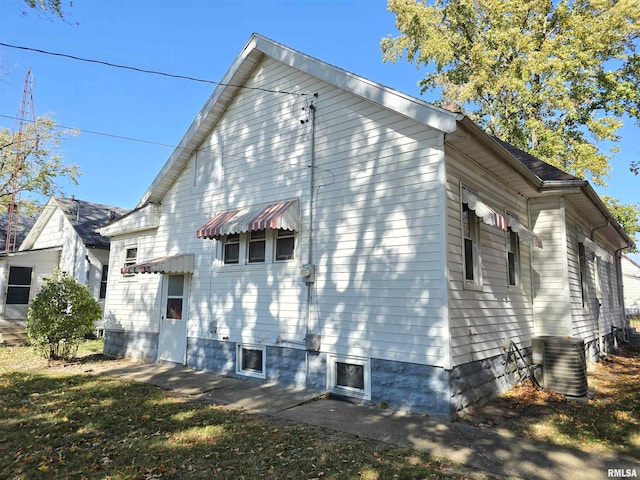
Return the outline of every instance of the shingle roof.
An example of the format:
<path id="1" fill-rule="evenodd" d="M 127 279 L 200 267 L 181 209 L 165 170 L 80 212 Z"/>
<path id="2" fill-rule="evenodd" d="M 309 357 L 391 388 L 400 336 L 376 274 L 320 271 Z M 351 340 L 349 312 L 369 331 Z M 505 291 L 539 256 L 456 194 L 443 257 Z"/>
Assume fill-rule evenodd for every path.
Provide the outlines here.
<path id="1" fill-rule="evenodd" d="M 532 155 L 514 146 L 495 137 L 492 137 L 519 161 L 543 181 L 553 181 L 580 180 L 579 178 L 567 173 L 556 167 L 547 163 Z"/>
<path id="2" fill-rule="evenodd" d="M 96 232 L 97 229 L 115 220 L 120 218 L 128 212 L 128 210 L 117 207 L 93 203 L 72 198 L 59 197 L 55 197 L 56 201 L 74 227 L 84 244 L 88 246 L 100 248 L 108 248 L 110 239 L 101 235 Z"/>
<path id="3" fill-rule="evenodd" d="M 29 231 L 35 222 L 33 218 L 23 215 L 19 215 L 16 229 L 16 243 L 15 248 L 18 249 Z M 0 214 L 0 253 L 5 251 L 9 213 L 5 212 Z"/>

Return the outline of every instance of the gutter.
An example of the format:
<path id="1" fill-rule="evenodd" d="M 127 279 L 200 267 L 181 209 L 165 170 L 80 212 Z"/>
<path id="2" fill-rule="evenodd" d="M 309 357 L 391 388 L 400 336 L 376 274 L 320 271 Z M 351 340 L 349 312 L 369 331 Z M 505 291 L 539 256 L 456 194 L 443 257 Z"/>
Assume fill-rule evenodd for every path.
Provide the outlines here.
<path id="1" fill-rule="evenodd" d="M 591 232 L 591 236 L 597 230 L 607 226 L 611 226 L 627 245 L 623 249 L 635 246 L 634 243 L 617 221 L 602 201 L 588 181 L 576 179 L 578 180 L 543 181 L 539 191 L 543 192 L 569 190 L 565 193 L 579 193 L 569 191 L 578 189 L 587 196 L 596 207 L 602 215 L 606 224 L 594 227 Z"/>

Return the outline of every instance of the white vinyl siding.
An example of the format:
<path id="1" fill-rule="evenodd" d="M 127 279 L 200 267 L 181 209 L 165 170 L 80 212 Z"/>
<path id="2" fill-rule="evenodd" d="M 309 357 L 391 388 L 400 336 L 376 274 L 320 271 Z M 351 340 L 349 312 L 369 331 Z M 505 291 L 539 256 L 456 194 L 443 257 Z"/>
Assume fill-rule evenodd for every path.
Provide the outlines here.
<path id="1" fill-rule="evenodd" d="M 509 287 L 506 257 L 507 245 L 507 232 L 479 221 L 479 254 L 482 283 L 474 290 L 465 288 L 464 257 L 463 249 L 461 185 L 469 187 L 484 201 L 499 212 L 507 210 L 524 219 L 528 218 L 526 203 L 515 190 L 491 177 L 481 180 L 468 175 L 472 169 L 467 159 L 452 152 L 447 157 L 447 235 L 449 288 L 449 305 L 451 332 L 451 349 L 453 366 L 501 355 L 504 339 L 512 339 L 520 345 L 528 345 L 533 334 L 534 321 L 531 293 L 530 253 L 532 249 L 526 242 L 520 245 L 521 282 L 518 288 Z"/>
<path id="2" fill-rule="evenodd" d="M 622 276 L 624 287 L 624 305 L 626 309 L 640 309 L 640 267 L 634 260 L 624 255 L 621 260 Z"/>
<path id="3" fill-rule="evenodd" d="M 68 218 L 58 206 L 55 199 L 51 199 L 44 208 L 54 210 L 48 218 L 43 212 L 36 225 L 40 231 L 28 250 L 36 250 L 57 247 L 61 248 L 58 265 L 60 270 L 74 277 L 82 284 L 87 285 L 94 298 L 98 299 L 99 295 L 102 265 L 108 263 L 109 249 L 103 249 L 87 248 Z M 46 223 L 42 225 L 43 220 L 46 219 Z"/>
<path id="4" fill-rule="evenodd" d="M 10 268 L 13 266 L 22 267 L 27 267 L 32 269 L 30 290 L 29 288 L 29 300 L 30 302 L 44 284 L 45 279 L 49 277 L 59 262 L 60 250 L 48 250 L 46 251 L 30 252 L 27 254 L 19 254 L 9 257 L 5 260 L 4 274 L 1 280 L 0 291 L 4 292 L 2 304 L 3 309 L 2 313 L 2 317 L 6 319 L 16 319 L 25 320 L 26 316 L 28 305 L 5 305 L 7 292 Z"/>
<path id="5" fill-rule="evenodd" d="M 531 215 L 533 219 L 536 232 L 542 236 L 544 249 L 533 249 L 534 265 L 539 266 L 534 272 L 536 336 L 565 336 L 570 335 L 571 314 L 571 293 L 567 280 L 569 276 L 568 254 L 566 240 L 566 233 L 564 213 L 564 201 L 558 197 L 549 199 L 540 199 L 533 202 Z M 570 274 L 575 277 L 576 273 L 574 268 Z"/>
<path id="6" fill-rule="evenodd" d="M 310 123 L 301 124 L 308 116 L 309 101 L 314 100 L 317 107 L 315 142 L 315 221 L 313 238 L 317 280 L 313 286 L 311 332 L 322 335 L 322 350 L 335 354 L 388 359 L 443 366 L 446 356 L 446 323 L 443 313 L 445 306 L 442 207 L 442 135 L 400 115 L 335 88 L 267 58 L 255 70 L 247 85 L 270 89 L 319 93 L 318 97 L 277 94 L 248 89 L 241 89 L 203 144 L 217 143 L 221 160 L 221 184 L 194 194 L 194 168 L 186 167 L 162 200 L 162 209 L 158 229 L 140 237 L 138 261 L 170 254 L 194 253 L 196 265 L 191 284 L 187 335 L 256 345 L 273 344 L 279 339 L 302 341 L 306 332 L 307 288 L 299 276 L 300 265 L 307 263 L 309 244 L 309 159 Z M 270 262 L 236 266 L 222 264 L 222 241 L 197 239 L 194 232 L 219 211 L 298 197 L 302 216 L 301 232 L 296 232 L 294 259 L 288 262 Z M 147 331 L 157 331 L 155 300 L 159 275 L 138 275 L 138 283 L 119 287 L 113 296 L 119 304 L 108 303 L 116 324 Z M 216 335 L 209 334 L 209 322 L 216 322 Z M 126 241 L 124 236 L 114 239 L 114 244 Z M 115 247 L 111 258 L 119 258 Z"/>

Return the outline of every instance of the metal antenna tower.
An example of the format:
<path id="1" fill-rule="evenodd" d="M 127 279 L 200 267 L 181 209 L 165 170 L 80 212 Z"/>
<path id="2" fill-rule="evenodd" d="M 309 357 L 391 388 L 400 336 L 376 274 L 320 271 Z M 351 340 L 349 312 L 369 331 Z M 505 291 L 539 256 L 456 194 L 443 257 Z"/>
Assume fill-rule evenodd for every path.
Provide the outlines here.
<path id="1" fill-rule="evenodd" d="M 34 141 L 29 141 L 26 124 L 30 122 L 34 129 L 33 137 L 37 135 L 35 131 L 35 115 L 33 103 L 33 77 L 29 67 L 25 77 L 24 86 L 19 118 L 18 129 L 14 140 L 15 148 L 15 158 L 13 175 L 11 183 L 11 200 L 8 206 L 8 215 L 7 232 L 5 248 L 5 252 L 12 252 L 16 250 L 16 243 L 19 219 L 21 188 L 21 179 L 26 159 L 30 152 L 30 145 L 37 145 L 37 136 Z"/>

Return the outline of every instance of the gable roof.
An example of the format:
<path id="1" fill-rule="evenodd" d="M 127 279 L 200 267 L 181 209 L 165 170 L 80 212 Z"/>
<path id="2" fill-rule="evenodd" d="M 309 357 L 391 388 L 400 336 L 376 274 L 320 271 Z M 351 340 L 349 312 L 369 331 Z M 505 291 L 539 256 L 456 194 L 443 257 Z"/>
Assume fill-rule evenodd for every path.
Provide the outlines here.
<path id="1" fill-rule="evenodd" d="M 109 248 L 110 239 L 99 234 L 97 229 L 124 216 L 128 210 L 117 207 L 89 202 L 73 198 L 57 197 L 51 197 L 49 201 L 31 229 L 21 246 L 19 250 L 28 250 L 34 245 L 38 237 L 55 211 L 59 209 L 64 213 L 85 246 L 96 248 Z"/>
<path id="2" fill-rule="evenodd" d="M 16 227 L 16 249 L 18 249 L 22 243 L 35 222 L 34 218 L 24 215 L 18 215 L 18 221 Z M 6 246 L 8 223 L 9 216 L 8 212 L 0 213 L 0 253 L 5 252 Z"/>
<path id="3" fill-rule="evenodd" d="M 146 204 L 159 202 L 171 186 L 187 163 L 191 155 L 222 115 L 230 102 L 249 77 L 256 65 L 266 56 L 324 81 L 329 84 L 404 115 L 437 130 L 446 133 L 456 131 L 456 122 L 460 114 L 443 109 L 339 68 L 292 49 L 260 35 L 254 33 L 221 81 L 186 133 L 181 141 L 142 197 L 136 208 L 140 208 Z"/>
<path id="4" fill-rule="evenodd" d="M 142 197 L 134 211 L 138 211 L 149 204 L 159 204 L 187 164 L 191 156 L 224 113 L 227 107 L 261 60 L 266 56 L 323 81 L 333 86 L 405 116 L 454 138 L 461 128 L 469 130 L 480 141 L 495 151 L 537 191 L 541 192 L 582 194 L 579 207 L 586 205 L 599 221 L 603 218 L 623 245 L 632 246 L 632 242 L 588 182 L 567 173 L 509 144 L 489 135 L 464 114 L 441 108 L 346 71 L 297 51 L 257 34 L 253 35 L 235 60 L 189 128 L 184 136 Z"/>
<path id="5" fill-rule="evenodd" d="M 514 146 L 495 137 L 493 137 L 497 142 L 519 161 L 538 177 L 543 181 L 580 181 L 581 179 L 561 170 L 553 165 L 549 164 L 530 154 Z"/>

